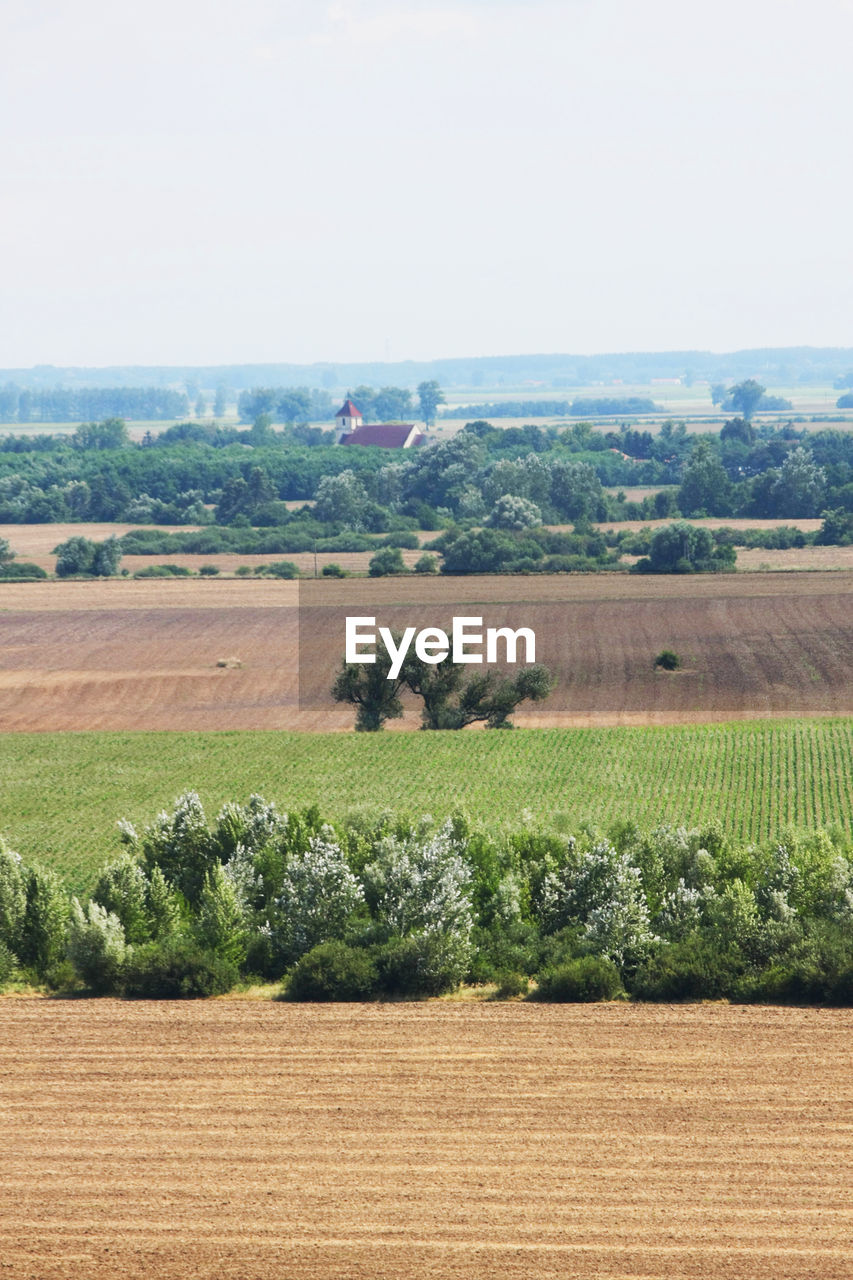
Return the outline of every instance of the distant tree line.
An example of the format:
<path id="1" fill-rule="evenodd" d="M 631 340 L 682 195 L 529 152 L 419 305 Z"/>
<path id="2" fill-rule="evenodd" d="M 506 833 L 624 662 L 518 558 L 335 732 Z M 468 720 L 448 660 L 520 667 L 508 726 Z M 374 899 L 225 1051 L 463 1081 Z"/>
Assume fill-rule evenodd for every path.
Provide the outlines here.
<path id="1" fill-rule="evenodd" d="M 186 393 L 161 387 L 73 388 L 59 388 L 32 390 L 9 384 L 0 387 L 0 422 L 22 424 L 85 421 L 104 418 L 123 418 L 142 421 L 159 421 L 173 419 L 189 413 L 189 401 Z"/>
<path id="2" fill-rule="evenodd" d="M 238 398 L 238 412 L 242 422 L 254 422 L 262 415 L 268 415 L 271 422 L 303 423 L 333 420 L 336 408 L 328 391 L 299 387 L 257 387 L 241 393 Z M 361 383 L 348 393 L 366 423 L 407 421 L 417 414 L 426 425 L 434 422 L 438 406 L 444 403 L 444 396 L 438 381 L 430 380 L 419 383 L 416 406 L 412 390 L 393 386 L 384 386 L 378 389 Z"/>
<path id="3" fill-rule="evenodd" d="M 648 398 L 632 396 L 611 397 L 579 397 L 570 401 L 563 399 L 510 400 L 469 405 L 458 408 L 446 409 L 441 416 L 448 419 L 522 417 L 526 418 L 571 416 L 576 417 L 589 417 L 631 415 L 660 412 L 660 407 Z"/>

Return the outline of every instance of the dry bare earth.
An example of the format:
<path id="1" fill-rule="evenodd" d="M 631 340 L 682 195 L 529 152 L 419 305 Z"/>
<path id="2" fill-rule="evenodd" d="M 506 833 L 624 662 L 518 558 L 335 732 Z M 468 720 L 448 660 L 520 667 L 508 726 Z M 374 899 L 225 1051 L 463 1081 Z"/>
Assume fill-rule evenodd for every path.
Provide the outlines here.
<path id="1" fill-rule="evenodd" d="M 229 1000 L 198 1003 L 54 1002 L 19 999 L 0 1002 L 0 1196 L 0 1272 L 14 1280 L 188 1280 L 374 1280 L 421 1276 L 465 1280 L 589 1277 L 769 1280 L 848 1280 L 853 1273 L 851 1011 L 727 1007 L 474 1005 L 292 1006 Z"/>
<path id="2" fill-rule="evenodd" d="M 232 580 L 9 583 L 0 587 L 0 730 L 350 728 L 352 709 L 330 703 L 327 691 L 344 652 L 344 615 L 368 613 L 382 625 L 449 625 L 454 613 L 484 617 L 484 626 L 531 626 L 537 634 L 537 658 L 555 669 L 560 683 L 546 704 L 519 713 L 518 723 L 530 725 L 654 724 L 751 718 L 853 714 L 853 573 L 650 578 L 604 576 L 539 578 L 392 579 L 294 583 Z M 686 666 L 674 674 L 653 670 L 653 657 L 664 647 L 676 649 Z M 243 666 L 219 669 L 216 662 L 235 657 Z M 301 620 L 301 667 L 297 681 L 299 616 Z M 417 725 L 414 705 L 402 728 Z"/>

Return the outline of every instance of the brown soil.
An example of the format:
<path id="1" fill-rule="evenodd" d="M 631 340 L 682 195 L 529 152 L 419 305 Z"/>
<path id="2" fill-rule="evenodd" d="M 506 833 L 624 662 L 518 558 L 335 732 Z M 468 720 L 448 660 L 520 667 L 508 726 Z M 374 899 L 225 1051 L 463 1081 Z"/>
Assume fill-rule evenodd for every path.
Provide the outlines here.
<path id="1" fill-rule="evenodd" d="M 853 546 L 811 546 L 784 550 L 749 549 L 737 548 L 737 572 L 780 571 L 784 572 L 838 569 L 853 569 Z"/>
<path id="2" fill-rule="evenodd" d="M 293 728 L 346 729 L 353 725 L 352 709 L 332 703 L 327 692 L 343 654 L 343 617 L 349 613 L 376 615 L 379 625 L 449 625 L 453 614 L 483 616 L 485 626 L 531 626 L 537 635 L 537 659 L 552 667 L 560 681 L 547 703 L 520 711 L 518 724 L 537 725 L 677 723 L 759 717 L 853 715 L 853 573 L 765 574 L 640 579 L 620 575 L 541 578 L 394 579 L 305 582 L 203 580 L 11 583 L 0 586 L 0 730 Z M 653 670 L 653 657 L 665 647 L 681 655 L 684 669 L 671 674 Z M 301 600 L 302 646 L 298 689 L 297 602 Z M 217 662 L 237 659 L 243 667 L 220 668 Z M 414 713 L 394 727 L 415 728 Z"/>
<path id="3" fill-rule="evenodd" d="M 374 1006 L 294 1006 L 226 1000 L 192 1004 L 17 1000 L 0 1001 L 0 1121 L 2 1125 L 0 1273 L 12 1280 L 322 1280 L 408 1280 L 415 1276 L 467 1280 L 592 1277 L 626 1280 L 848 1280 L 853 1271 L 850 1191 L 853 1121 L 849 1051 L 853 1022 L 851 1011 L 695 1006 L 554 1006 L 435 1003 Z"/>

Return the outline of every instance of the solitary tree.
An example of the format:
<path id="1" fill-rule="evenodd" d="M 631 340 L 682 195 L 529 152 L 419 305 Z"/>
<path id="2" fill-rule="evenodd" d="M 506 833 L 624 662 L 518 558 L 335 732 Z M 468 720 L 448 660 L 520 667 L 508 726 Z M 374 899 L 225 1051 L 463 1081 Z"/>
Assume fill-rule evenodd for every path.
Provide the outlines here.
<path id="1" fill-rule="evenodd" d="M 432 425 L 435 421 L 438 406 L 445 403 L 445 398 L 437 380 L 429 380 L 419 384 L 417 389 L 418 393 L 421 417 L 426 425 Z"/>
<path id="2" fill-rule="evenodd" d="M 730 398 L 732 407 L 737 411 L 748 421 L 757 408 L 766 388 L 754 379 L 748 379 L 729 388 L 728 394 Z"/>

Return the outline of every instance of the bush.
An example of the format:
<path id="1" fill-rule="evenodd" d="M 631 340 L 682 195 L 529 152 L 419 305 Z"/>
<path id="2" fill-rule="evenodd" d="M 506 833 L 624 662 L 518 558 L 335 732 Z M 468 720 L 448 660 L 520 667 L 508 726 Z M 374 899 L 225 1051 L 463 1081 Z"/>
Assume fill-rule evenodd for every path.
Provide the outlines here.
<path id="1" fill-rule="evenodd" d="M 541 973 L 538 982 L 537 999 L 558 1002 L 587 1003 L 611 1000 L 621 993 L 622 987 L 619 971 L 613 962 L 604 956 L 583 956 L 560 967 Z"/>
<path id="2" fill-rule="evenodd" d="M 337 563 L 331 562 L 323 566 L 322 571 L 322 576 L 334 578 L 343 578 L 347 576 L 347 572 Z"/>
<path id="3" fill-rule="evenodd" d="M 527 976 L 518 973 L 511 972 L 500 975 L 498 988 L 495 994 L 495 999 L 509 999 L 527 995 L 529 988 L 529 980 Z"/>
<path id="4" fill-rule="evenodd" d="M 654 664 L 655 669 L 660 668 L 669 671 L 673 671 L 679 669 L 682 664 L 679 655 L 673 651 L 668 649 L 664 649 L 655 657 Z"/>
<path id="5" fill-rule="evenodd" d="M 398 548 L 385 547 L 377 551 L 370 561 L 368 568 L 369 575 L 374 577 L 401 574 L 407 572 L 401 552 Z"/>
<path id="6" fill-rule="evenodd" d="M 438 560 L 436 556 L 425 552 L 416 562 L 414 566 L 414 571 L 419 574 L 436 574 L 438 571 Z"/>
<path id="7" fill-rule="evenodd" d="M 44 569 L 34 563 L 20 561 L 6 564 L 0 567 L 0 580 L 24 580 L 45 579 L 49 576 Z"/>
<path id="8" fill-rule="evenodd" d="M 211 564 L 205 564 L 200 567 L 199 572 L 201 576 L 208 577 L 219 575 L 220 570 L 218 566 Z"/>
<path id="9" fill-rule="evenodd" d="M 401 548 L 412 550 L 417 550 L 420 545 L 417 535 L 411 531 L 396 531 L 389 534 L 382 538 L 380 545 L 384 547 Z"/>
<path id="10" fill-rule="evenodd" d="M 689 1000 L 717 999 L 732 995 L 738 986 L 742 965 L 726 952 L 718 939 L 710 940 L 695 934 L 680 942 L 675 942 L 663 948 L 638 968 L 629 984 L 631 995 L 638 999 L 663 1002 Z"/>
<path id="11" fill-rule="evenodd" d="M 370 999 L 376 992 L 378 977 L 376 965 L 367 951 L 352 947 L 340 941 L 329 941 L 316 946 L 299 960 L 291 972 L 287 988 L 288 999 L 303 1001 L 356 1001 Z"/>
<path id="12" fill-rule="evenodd" d="M 177 577 L 191 576 L 191 570 L 184 566 L 166 563 L 148 566 L 134 572 L 133 577 L 137 579 Z"/>
<path id="13" fill-rule="evenodd" d="M 284 560 L 271 563 L 266 567 L 266 573 L 270 576 L 280 579 L 291 580 L 298 578 L 299 574 L 298 566 L 292 561 Z"/>
<path id="14" fill-rule="evenodd" d="M 377 957 L 380 985 L 386 993 L 395 995 L 434 996 L 455 989 L 466 975 L 469 951 L 466 942 L 454 934 L 431 932 L 394 938 L 380 949 Z"/>
<path id="15" fill-rule="evenodd" d="M 239 977 L 235 967 L 225 959 L 198 946 L 188 939 L 168 938 L 162 942 L 144 945 L 135 949 L 126 962 L 123 973 L 123 992 L 127 997 L 147 999 L 195 998 L 224 994 L 233 988 Z"/>

